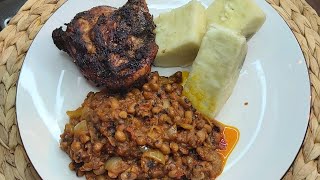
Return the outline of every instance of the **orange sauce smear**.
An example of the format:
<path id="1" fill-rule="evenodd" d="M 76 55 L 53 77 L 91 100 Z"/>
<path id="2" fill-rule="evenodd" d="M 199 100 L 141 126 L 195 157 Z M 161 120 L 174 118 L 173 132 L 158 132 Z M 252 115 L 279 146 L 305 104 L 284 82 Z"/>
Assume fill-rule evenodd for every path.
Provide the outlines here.
<path id="1" fill-rule="evenodd" d="M 234 149 L 239 139 L 240 135 L 240 133 L 238 129 L 234 127 L 223 124 L 220 122 L 217 123 L 222 127 L 223 131 L 224 140 L 226 144 L 226 148 L 223 150 L 217 150 L 219 154 L 223 157 L 223 161 L 224 165 L 226 164 L 227 160 L 231 153 Z"/>

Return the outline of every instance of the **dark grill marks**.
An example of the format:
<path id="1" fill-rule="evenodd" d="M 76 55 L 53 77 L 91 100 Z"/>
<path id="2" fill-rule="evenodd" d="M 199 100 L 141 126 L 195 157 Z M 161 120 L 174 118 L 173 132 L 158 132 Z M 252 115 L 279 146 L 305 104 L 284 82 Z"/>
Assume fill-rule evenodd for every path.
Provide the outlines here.
<path id="1" fill-rule="evenodd" d="M 150 72 L 152 63 L 157 53 L 158 47 L 155 42 L 155 35 L 154 33 L 155 25 L 152 17 L 148 10 L 145 0 L 129 0 L 124 6 L 117 9 L 106 6 L 101 6 L 93 8 L 91 10 L 79 13 L 75 17 L 67 26 L 66 32 L 59 28 L 54 30 L 52 35 L 54 42 L 59 49 L 68 53 L 73 59 L 75 63 L 80 69 L 84 76 L 90 81 L 97 86 L 101 86 L 105 87 L 111 91 L 125 91 L 134 86 L 136 87 L 145 82 L 147 76 Z"/>

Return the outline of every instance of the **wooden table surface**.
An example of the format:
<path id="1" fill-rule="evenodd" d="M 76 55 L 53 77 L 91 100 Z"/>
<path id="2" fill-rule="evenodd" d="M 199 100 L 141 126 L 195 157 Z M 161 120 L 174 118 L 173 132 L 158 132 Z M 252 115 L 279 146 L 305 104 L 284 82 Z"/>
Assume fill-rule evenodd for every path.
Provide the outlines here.
<path id="1" fill-rule="evenodd" d="M 306 0 L 317 12 L 319 16 L 320 14 L 320 0 Z"/>

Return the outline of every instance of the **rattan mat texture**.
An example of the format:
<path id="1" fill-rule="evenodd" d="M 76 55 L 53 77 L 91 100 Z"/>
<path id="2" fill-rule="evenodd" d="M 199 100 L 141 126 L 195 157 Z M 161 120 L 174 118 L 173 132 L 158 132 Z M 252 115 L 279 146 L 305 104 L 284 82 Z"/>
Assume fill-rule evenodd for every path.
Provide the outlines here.
<path id="1" fill-rule="evenodd" d="M 12 19 L 7 27 L 0 32 L 0 180 L 5 180 L 24 179 L 31 180 L 40 178 L 30 162 L 26 154 L 20 138 L 16 120 L 16 113 L 15 104 L 17 85 L 20 70 L 27 52 L 34 38 L 46 21 L 66 0 L 28 0 L 24 5 Z M 320 180 L 320 116 L 320 39 L 319 32 L 320 19 L 314 9 L 303 0 L 266 0 L 284 19 L 290 27 L 298 40 L 308 65 L 312 91 L 311 111 L 308 129 L 303 145 L 300 151 L 292 165 L 284 176 L 284 180 L 298 179 L 315 180 Z"/>

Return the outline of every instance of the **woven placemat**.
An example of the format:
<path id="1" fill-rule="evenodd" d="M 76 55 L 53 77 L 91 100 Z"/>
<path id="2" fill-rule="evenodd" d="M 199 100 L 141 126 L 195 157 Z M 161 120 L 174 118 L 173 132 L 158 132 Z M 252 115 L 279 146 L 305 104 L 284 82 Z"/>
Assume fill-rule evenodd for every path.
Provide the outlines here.
<path id="1" fill-rule="evenodd" d="M 16 86 L 21 67 L 26 54 L 33 40 L 38 32 L 52 13 L 63 4 L 65 0 L 28 0 L 25 4 L 13 18 L 8 26 L 0 32 L 0 132 L 0 180 L 29 179 L 31 180 L 40 178 L 27 157 L 22 144 L 17 126 L 15 106 Z M 294 33 L 300 44 L 308 65 L 312 91 L 312 104 L 308 131 L 304 143 L 294 162 L 286 174 L 283 179 L 288 180 L 295 179 L 320 180 L 320 125 L 320 100 L 319 96 L 320 92 L 320 66 L 320 39 L 319 32 L 320 18 L 312 8 L 303 0 L 267 0 L 279 13 L 283 17 Z"/>

